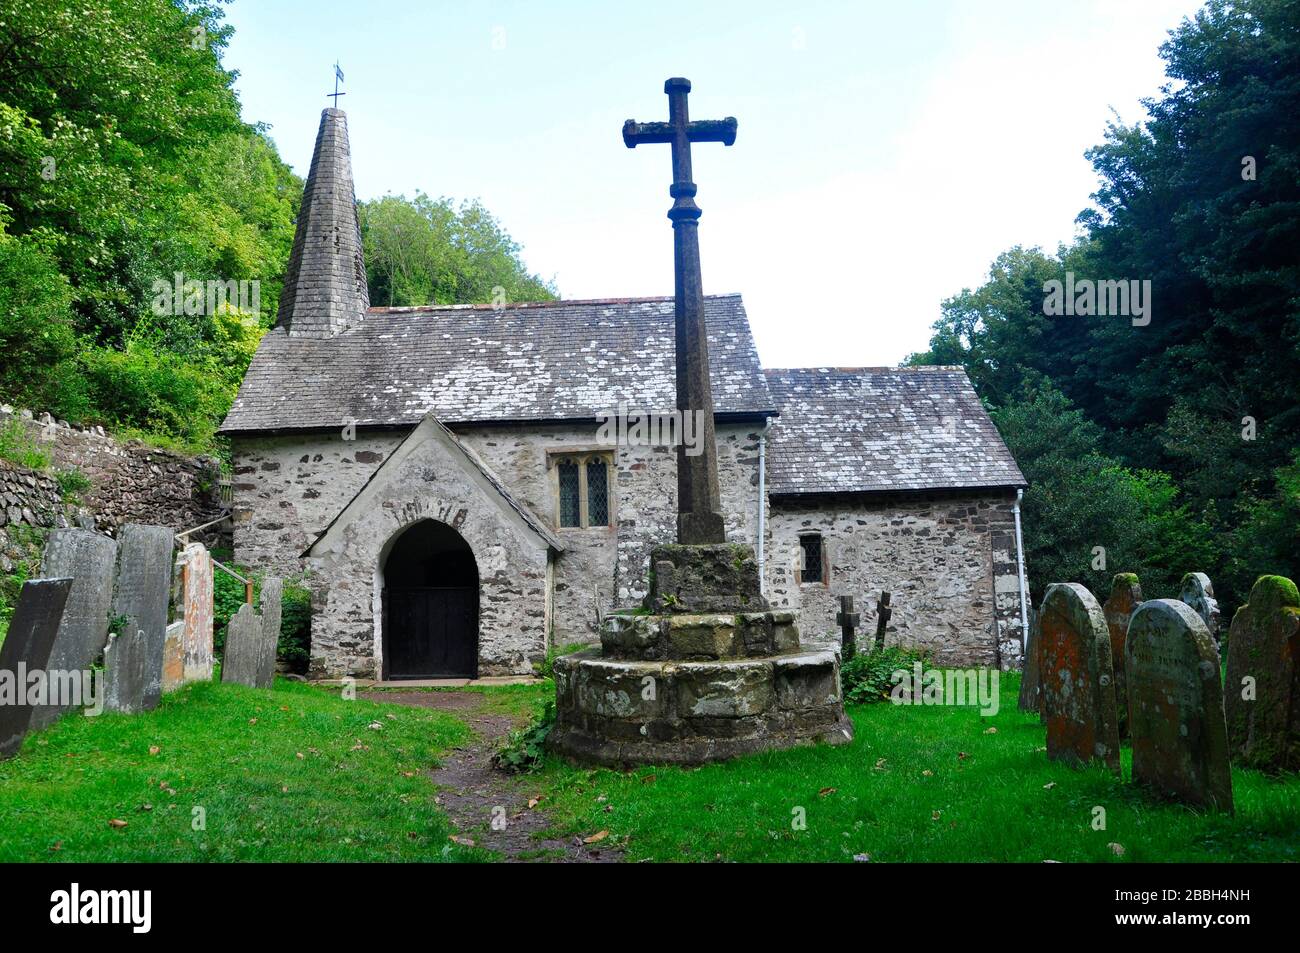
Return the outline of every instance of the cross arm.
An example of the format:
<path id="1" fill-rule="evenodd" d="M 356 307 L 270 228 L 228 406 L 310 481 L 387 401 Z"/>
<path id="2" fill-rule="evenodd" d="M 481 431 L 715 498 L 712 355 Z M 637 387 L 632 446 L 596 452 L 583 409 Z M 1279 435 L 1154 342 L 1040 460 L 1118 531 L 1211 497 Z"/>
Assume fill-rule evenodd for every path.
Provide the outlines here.
<path id="1" fill-rule="evenodd" d="M 627 148 L 634 148 L 639 144 L 662 143 L 671 143 L 675 137 L 674 124 L 667 122 L 656 122 L 642 123 L 629 119 L 623 125 L 623 138 Z M 690 142 L 721 142 L 727 146 L 734 145 L 738 124 L 734 116 L 719 120 L 702 120 L 690 122 L 688 126 L 688 137 Z"/>

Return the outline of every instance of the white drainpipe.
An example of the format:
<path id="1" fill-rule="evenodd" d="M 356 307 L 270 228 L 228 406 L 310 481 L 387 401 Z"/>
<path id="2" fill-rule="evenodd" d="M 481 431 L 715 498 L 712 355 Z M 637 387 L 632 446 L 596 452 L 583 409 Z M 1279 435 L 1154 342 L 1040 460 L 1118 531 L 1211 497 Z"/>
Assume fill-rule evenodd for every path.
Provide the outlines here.
<path id="1" fill-rule="evenodd" d="M 756 548 L 758 568 L 760 579 L 760 592 L 766 596 L 765 561 L 765 512 L 766 508 L 765 467 L 765 457 L 766 437 L 771 425 L 770 418 L 766 418 L 764 428 L 759 434 L 758 492 L 757 531 L 757 544 Z"/>
<path id="2" fill-rule="evenodd" d="M 1027 592 L 1023 546 L 1020 505 L 1023 497 L 1023 489 L 1018 489 L 1015 503 L 1013 508 L 1016 534 L 1017 560 L 1020 600 L 1022 631 L 1022 655 L 1027 652 L 1029 645 L 1029 626 L 1027 612 Z"/>

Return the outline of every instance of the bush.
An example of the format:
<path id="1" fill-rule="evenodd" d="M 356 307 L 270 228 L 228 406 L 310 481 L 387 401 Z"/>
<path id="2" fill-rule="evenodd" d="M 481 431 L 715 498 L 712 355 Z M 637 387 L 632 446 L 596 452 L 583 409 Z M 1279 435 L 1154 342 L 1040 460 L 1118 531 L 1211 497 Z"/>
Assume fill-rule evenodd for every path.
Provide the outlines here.
<path id="1" fill-rule="evenodd" d="M 925 653 L 900 647 L 888 647 L 876 652 L 856 655 L 841 667 L 842 693 L 847 704 L 863 704 L 887 700 L 894 685 L 893 673 L 901 669 L 910 671 L 915 663 L 921 662 L 924 668 L 932 668 Z"/>
<path id="2" fill-rule="evenodd" d="M 577 642 L 558 647 L 553 646 L 548 649 L 544 660 L 540 663 L 534 663 L 534 667 L 539 677 L 544 678 L 553 678 L 554 661 L 562 656 L 580 651 L 590 647 L 588 643 Z"/>
<path id="3" fill-rule="evenodd" d="M 64 502 L 73 505 L 80 505 L 82 500 L 80 495 L 91 489 L 92 483 L 85 473 L 75 467 L 69 467 L 58 471 L 55 475 L 56 480 L 60 488 Z"/>
<path id="4" fill-rule="evenodd" d="M 281 631 L 278 647 L 278 656 L 293 673 L 305 674 L 310 661 L 311 629 L 311 604 L 310 591 L 299 585 L 286 583 L 283 594 Z"/>
<path id="5" fill-rule="evenodd" d="M 493 765 L 501 770 L 513 773 L 531 772 L 540 767 L 545 751 L 545 742 L 557 719 L 554 700 L 547 700 L 538 706 L 532 718 L 527 725 L 511 733 L 492 758 Z"/>

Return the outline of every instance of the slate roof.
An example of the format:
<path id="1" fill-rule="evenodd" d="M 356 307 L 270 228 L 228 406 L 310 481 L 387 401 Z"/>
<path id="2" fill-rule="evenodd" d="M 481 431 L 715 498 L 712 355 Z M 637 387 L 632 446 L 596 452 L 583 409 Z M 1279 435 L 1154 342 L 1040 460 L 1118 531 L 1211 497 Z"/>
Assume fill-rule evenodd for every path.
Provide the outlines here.
<path id="1" fill-rule="evenodd" d="M 916 368 L 809 368 L 765 370 L 769 387 L 781 412 L 768 435 L 767 477 L 770 494 L 848 493 L 959 488 L 1017 488 L 1027 483 L 979 400 L 963 369 L 956 367 L 920 367 Z"/>
<path id="2" fill-rule="evenodd" d="M 429 412 L 450 426 L 503 421 L 590 419 L 624 401 L 632 408 L 662 413 L 675 408 L 673 301 L 672 297 L 521 303 L 494 310 L 489 304 L 412 308 L 371 308 L 358 325 L 331 337 L 291 336 L 280 326 L 265 334 L 220 433 L 231 434 L 339 428 L 354 419 L 358 425 L 415 425 Z M 739 294 L 705 297 L 715 412 L 720 415 L 759 416 L 775 412 Z"/>

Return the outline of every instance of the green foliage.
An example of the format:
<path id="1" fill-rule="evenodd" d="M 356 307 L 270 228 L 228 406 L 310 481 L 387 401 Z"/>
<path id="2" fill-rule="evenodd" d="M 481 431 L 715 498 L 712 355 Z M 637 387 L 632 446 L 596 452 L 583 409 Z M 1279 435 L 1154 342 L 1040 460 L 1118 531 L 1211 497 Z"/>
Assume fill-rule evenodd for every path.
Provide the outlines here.
<path id="1" fill-rule="evenodd" d="M 310 661 L 311 629 L 311 600 L 310 591 L 302 586 L 286 582 L 283 590 L 281 632 L 278 644 L 278 656 L 292 672 L 302 674 L 306 672 Z"/>
<path id="2" fill-rule="evenodd" d="M 56 480 L 60 488 L 65 503 L 71 505 L 81 505 L 81 495 L 90 489 L 93 484 L 83 471 L 75 467 L 68 467 L 58 471 L 55 475 Z"/>
<path id="3" fill-rule="evenodd" d="M 43 470 L 50 465 L 49 457 L 31 436 L 29 432 L 20 419 L 13 417 L 0 430 L 0 458 L 32 470 Z"/>
<path id="4" fill-rule="evenodd" d="M 544 659 L 541 663 L 534 663 L 534 667 L 539 677 L 545 679 L 552 678 L 554 673 L 554 664 L 557 658 L 583 650 L 591 647 L 588 643 L 577 642 L 559 646 L 552 646 L 548 648 Z"/>
<path id="5" fill-rule="evenodd" d="M 868 653 L 859 653 L 841 667 L 841 687 L 846 704 L 864 704 L 888 700 L 895 683 L 892 675 L 899 670 L 912 672 L 914 663 L 921 662 L 924 671 L 932 667 L 923 652 L 895 646 Z"/>
<path id="6" fill-rule="evenodd" d="M 555 724 L 556 710 L 553 697 L 548 697 L 536 706 L 533 716 L 525 726 L 512 732 L 491 758 L 495 767 L 511 773 L 533 772 L 541 766 L 545 753 L 545 742 Z"/>
<path id="7" fill-rule="evenodd" d="M 556 297 L 554 286 L 529 273 L 518 255 L 522 249 L 479 202 L 464 202 L 457 208 L 449 198 L 433 199 L 418 191 L 413 199 L 391 195 L 359 205 L 359 209 L 371 302 L 375 305 L 409 306 L 462 303 L 490 303 L 499 286 L 506 302 L 546 300 Z"/>
<path id="8" fill-rule="evenodd" d="M 1148 120 L 1134 127 L 1112 125 L 1088 156 L 1101 180 L 1094 207 L 1079 215 L 1086 236 L 1053 255 L 1014 247 L 995 261 L 986 284 L 945 301 L 928 350 L 912 362 L 963 364 L 1029 479 L 1025 525 L 1029 574 L 1036 594 L 1050 582 L 1072 580 L 1106 591 L 1110 571 L 1139 571 L 1146 595 L 1170 594 L 1183 571 L 1207 571 L 1227 609 L 1244 601 L 1251 581 L 1261 573 L 1300 573 L 1296 488 L 1300 431 L 1300 295 L 1300 122 L 1300 6 L 1286 0 L 1212 0 L 1175 28 L 1161 49 L 1170 82 L 1147 104 Z M 1126 317 L 1049 317 L 1043 314 L 1044 283 L 1069 271 L 1081 278 L 1151 281 L 1151 324 L 1137 327 Z M 1091 547 L 1106 547 L 1108 571 L 1091 570 Z M 1256 422 L 1253 440 L 1244 432 L 1248 416 Z"/>

